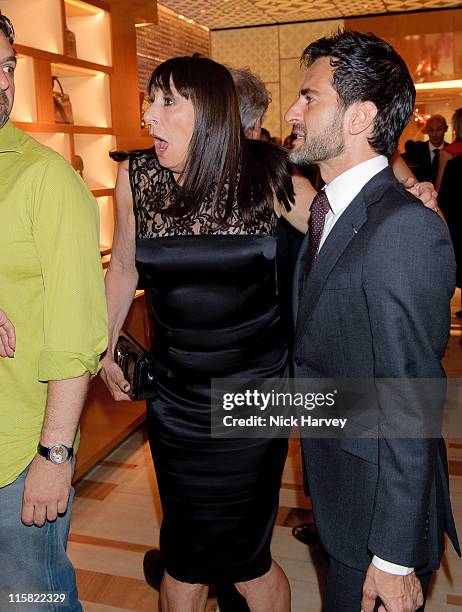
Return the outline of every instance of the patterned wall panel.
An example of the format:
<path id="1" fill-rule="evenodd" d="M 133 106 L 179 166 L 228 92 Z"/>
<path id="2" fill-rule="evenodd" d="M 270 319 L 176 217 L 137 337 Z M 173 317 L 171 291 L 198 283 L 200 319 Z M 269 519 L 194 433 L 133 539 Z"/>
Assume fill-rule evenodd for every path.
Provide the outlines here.
<path id="1" fill-rule="evenodd" d="M 278 31 L 277 27 L 261 27 L 232 30 L 216 31 L 211 31 L 211 55 L 214 60 L 237 68 L 248 67 L 265 82 L 279 82 L 279 64 Z"/>
<path id="2" fill-rule="evenodd" d="M 282 133 L 284 138 L 289 133 L 291 129 L 288 123 L 284 122 L 284 115 L 288 109 L 294 102 L 297 98 L 305 70 L 300 67 L 299 59 L 282 59 L 280 63 L 281 81 L 280 80 L 281 118 Z"/>
<path id="3" fill-rule="evenodd" d="M 280 116 L 281 112 L 280 107 L 280 91 L 279 82 L 275 83 L 265 83 L 266 87 L 271 94 L 272 101 L 264 118 L 263 125 L 270 133 L 273 136 L 281 137 L 281 131 Z"/>
<path id="4" fill-rule="evenodd" d="M 336 20 L 332 21 L 322 21 L 306 23 L 285 25 L 279 26 L 280 58 L 295 58 L 299 59 L 304 48 L 311 42 L 319 38 L 330 34 L 344 25 L 344 20 Z"/>

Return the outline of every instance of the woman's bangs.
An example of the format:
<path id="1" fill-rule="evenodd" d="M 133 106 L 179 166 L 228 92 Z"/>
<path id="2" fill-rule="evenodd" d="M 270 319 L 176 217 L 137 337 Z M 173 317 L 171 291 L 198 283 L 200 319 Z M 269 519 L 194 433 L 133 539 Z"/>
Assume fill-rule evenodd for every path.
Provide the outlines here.
<path id="1" fill-rule="evenodd" d="M 164 62 L 155 69 L 148 84 L 148 95 L 153 89 L 160 89 L 164 95 L 172 96 L 172 84 L 179 95 L 187 99 L 190 99 L 191 89 L 191 85 L 188 81 L 187 77 L 189 72 L 185 64 L 184 60 L 189 60 L 189 58 L 173 58 Z"/>
<path id="2" fill-rule="evenodd" d="M 164 95 L 171 95 L 171 75 L 172 71 L 170 67 L 166 65 L 166 61 L 154 70 L 148 84 L 147 91 L 148 95 L 151 95 L 152 90 L 161 90 Z"/>

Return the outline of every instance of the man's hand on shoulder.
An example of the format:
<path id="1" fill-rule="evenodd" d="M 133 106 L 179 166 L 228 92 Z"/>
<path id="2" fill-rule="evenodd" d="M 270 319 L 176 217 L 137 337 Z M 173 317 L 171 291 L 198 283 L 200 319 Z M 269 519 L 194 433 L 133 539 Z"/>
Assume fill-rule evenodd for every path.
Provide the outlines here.
<path id="1" fill-rule="evenodd" d="M 54 521 L 58 515 L 66 512 L 71 485 L 73 470 L 72 463 L 68 461 L 59 465 L 53 463 L 38 454 L 32 462 L 26 477 L 23 497 L 22 516 L 23 523 L 29 526 L 33 525 L 41 526 L 47 521 Z"/>
<path id="2" fill-rule="evenodd" d="M 379 608 L 379 612 L 415 612 L 423 603 L 423 596 L 420 582 L 414 571 L 406 576 L 392 574 L 380 570 L 371 563 L 367 572 L 363 587 L 363 595 L 361 603 L 361 612 L 373 612 L 377 597 L 382 602 Z"/>
<path id="3" fill-rule="evenodd" d="M 14 353 L 16 345 L 15 329 L 12 323 L 4 311 L 0 309 L 0 357 L 14 357 Z"/>
<path id="4" fill-rule="evenodd" d="M 433 184 L 429 182 L 418 182 L 414 177 L 410 177 L 402 183 L 406 190 L 416 197 L 421 200 L 424 206 L 438 213 L 437 199 L 438 195 L 434 188 Z"/>

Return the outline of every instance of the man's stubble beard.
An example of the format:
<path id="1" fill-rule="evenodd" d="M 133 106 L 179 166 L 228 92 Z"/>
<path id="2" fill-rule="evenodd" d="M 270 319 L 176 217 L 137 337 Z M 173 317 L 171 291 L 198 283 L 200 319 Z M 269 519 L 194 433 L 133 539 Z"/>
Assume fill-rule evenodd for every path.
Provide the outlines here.
<path id="1" fill-rule="evenodd" d="M 345 148 L 344 138 L 342 133 L 343 127 L 343 112 L 339 110 L 335 115 L 334 119 L 329 129 L 312 139 L 308 141 L 308 135 L 305 136 L 305 142 L 300 146 L 294 149 L 289 152 L 289 158 L 292 163 L 300 165 L 311 165 L 337 157 L 343 153 Z"/>

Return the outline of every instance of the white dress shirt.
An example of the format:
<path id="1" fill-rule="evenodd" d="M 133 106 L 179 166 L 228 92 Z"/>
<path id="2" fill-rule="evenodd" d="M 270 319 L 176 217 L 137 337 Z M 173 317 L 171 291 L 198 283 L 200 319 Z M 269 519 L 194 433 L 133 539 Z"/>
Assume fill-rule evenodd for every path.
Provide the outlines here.
<path id="1" fill-rule="evenodd" d="M 320 242 L 319 250 L 320 250 L 330 232 L 342 214 L 348 206 L 363 188 L 366 183 L 382 170 L 388 166 L 388 162 L 385 156 L 379 155 L 357 165 L 341 174 L 324 187 L 330 206 L 330 211 L 326 214 L 324 227 Z"/>
<path id="2" fill-rule="evenodd" d="M 325 218 L 325 223 L 320 242 L 319 250 L 321 250 L 322 246 L 333 227 L 348 206 L 363 188 L 367 182 L 382 170 L 388 166 L 388 161 L 385 156 L 379 155 L 357 165 L 341 174 L 328 184 L 324 188 L 330 204 L 330 209 Z M 379 569 L 386 572 L 397 575 L 407 575 L 413 572 L 413 568 L 398 565 L 382 559 L 374 555 L 372 561 L 373 565 Z"/>
<path id="3" fill-rule="evenodd" d="M 441 151 L 446 145 L 446 144 L 444 141 L 440 146 L 436 147 L 431 144 L 430 140 L 429 139 L 428 143 L 430 155 L 430 160 L 432 164 L 433 162 L 434 156 L 435 154 L 434 153 L 435 149 L 437 149 Z"/>

